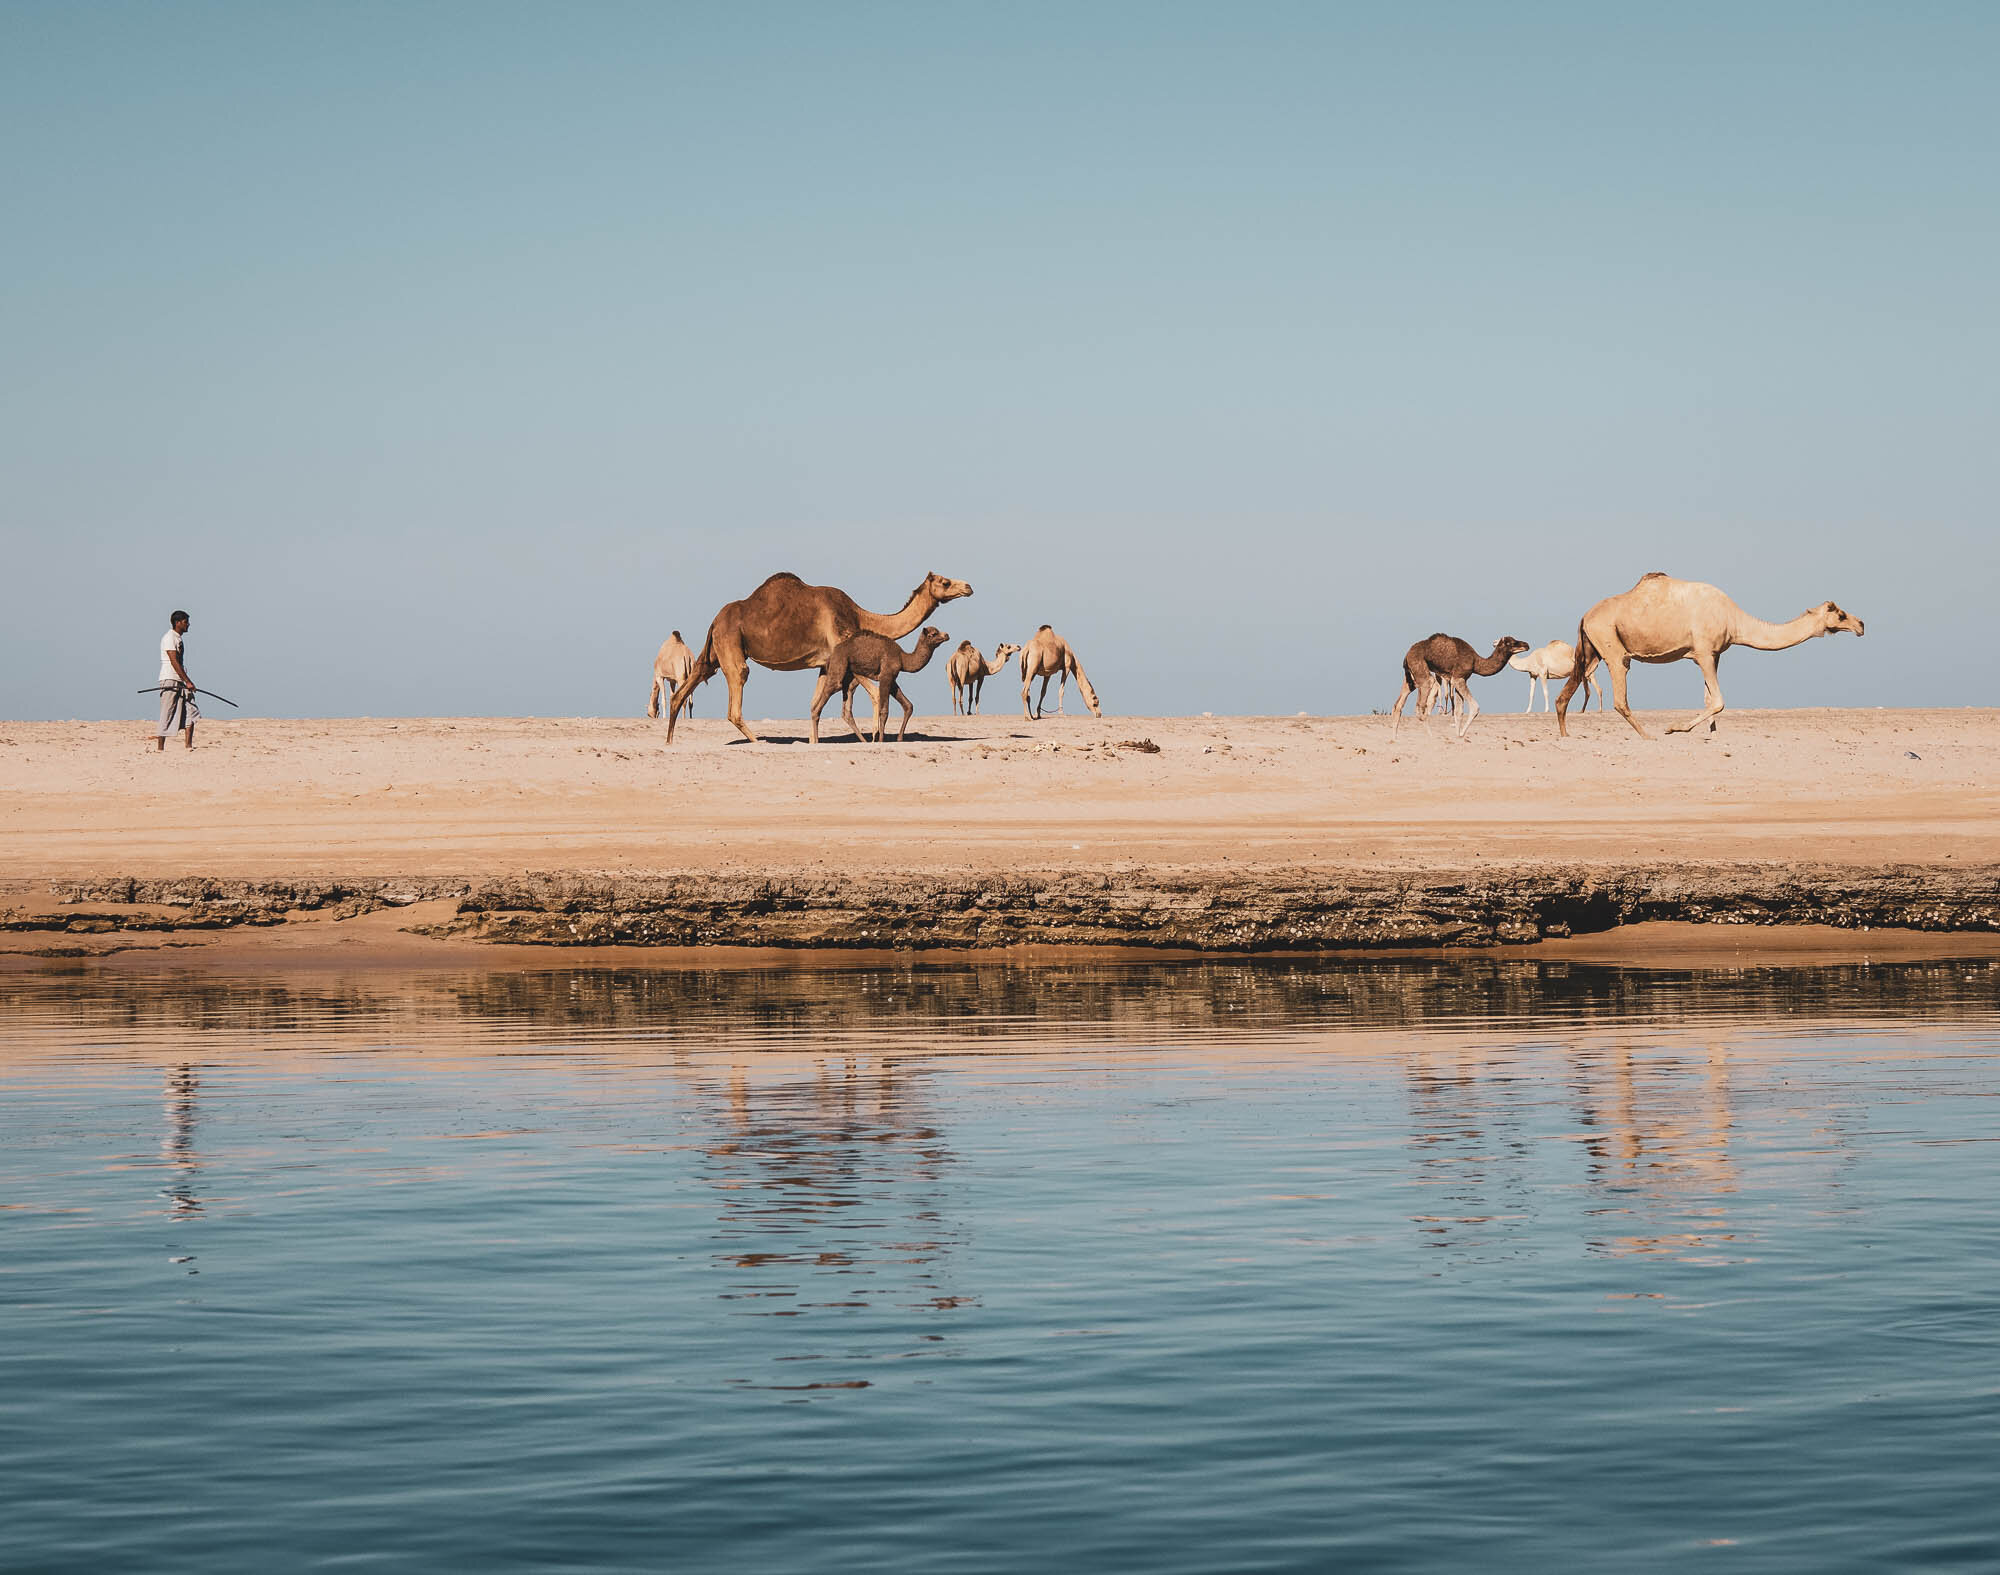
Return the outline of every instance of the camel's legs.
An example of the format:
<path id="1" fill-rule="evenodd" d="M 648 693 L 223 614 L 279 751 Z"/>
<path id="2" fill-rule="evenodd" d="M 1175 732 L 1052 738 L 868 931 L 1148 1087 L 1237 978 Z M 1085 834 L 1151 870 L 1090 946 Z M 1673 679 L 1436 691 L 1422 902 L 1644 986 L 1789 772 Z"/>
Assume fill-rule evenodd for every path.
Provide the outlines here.
<path id="1" fill-rule="evenodd" d="M 1457 737 L 1464 738 L 1479 709 L 1476 701 L 1470 694 L 1468 682 L 1463 678 L 1455 677 L 1451 680 L 1453 694 L 1461 717 Z"/>
<path id="2" fill-rule="evenodd" d="M 913 705 L 900 689 L 899 684 L 892 682 L 889 689 L 889 695 L 896 699 L 901 706 L 903 714 L 899 730 L 899 744 L 906 740 L 907 726 L 913 712 Z M 878 731 L 878 741 L 882 735 Z M 882 726 L 886 726 L 885 719 Z"/>
<path id="3" fill-rule="evenodd" d="M 1705 687 L 1705 710 L 1686 724 L 1666 729 L 1668 734 L 1693 732 L 1706 720 L 1710 732 L 1716 731 L 1715 719 L 1726 707 L 1720 690 L 1718 670 L 1719 654 L 1696 649 L 1691 656 L 1702 671 Z"/>
<path id="4" fill-rule="evenodd" d="M 1524 714 L 1532 712 L 1536 689 L 1536 677 L 1532 672 L 1529 676 L 1529 688 L 1527 704 L 1524 708 Z M 1546 699 L 1546 689 L 1544 685 L 1544 696 Z"/>
<path id="5" fill-rule="evenodd" d="M 757 736 L 752 728 L 742 718 L 742 698 L 747 675 L 748 663 L 738 653 L 735 665 L 724 665 L 723 672 L 728 688 L 728 719 L 748 741 L 757 741 Z"/>
<path id="6" fill-rule="evenodd" d="M 810 711 L 809 728 L 809 741 L 815 745 L 818 740 L 818 731 L 821 712 L 837 686 L 823 669 L 817 684 Z"/>
<path id="7" fill-rule="evenodd" d="M 1616 661 L 1607 661 L 1611 679 L 1614 707 L 1640 737 L 1649 736 L 1632 715 L 1627 699 L 1630 657 L 1621 652 Z"/>
<path id="8" fill-rule="evenodd" d="M 1036 699 L 1035 717 L 1039 719 L 1045 715 L 1046 705 L 1046 690 L 1053 674 L 1044 673 L 1041 677 L 1041 686 Z"/>
<path id="9" fill-rule="evenodd" d="M 1414 686 L 1406 672 L 1403 684 L 1392 709 L 1392 739 L 1396 734 L 1400 725 L 1404 705 L 1413 693 Z M 1418 706 L 1421 712 L 1422 702 L 1420 697 Z"/>
<path id="10" fill-rule="evenodd" d="M 858 688 L 867 690 L 878 716 L 882 708 L 880 700 L 873 690 L 868 690 L 867 679 L 854 678 L 847 683 L 843 691 L 843 719 L 852 731 L 855 742 L 867 741 L 854 713 L 852 703 L 854 691 Z"/>

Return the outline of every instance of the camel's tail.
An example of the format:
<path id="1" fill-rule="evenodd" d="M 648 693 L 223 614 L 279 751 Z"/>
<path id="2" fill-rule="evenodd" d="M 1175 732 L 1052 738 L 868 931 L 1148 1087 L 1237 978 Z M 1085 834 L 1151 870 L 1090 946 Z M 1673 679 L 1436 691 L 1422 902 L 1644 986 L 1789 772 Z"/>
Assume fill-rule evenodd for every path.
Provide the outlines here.
<path id="1" fill-rule="evenodd" d="M 1591 669 L 1601 658 L 1580 621 L 1575 647 L 1575 655 L 1571 672 L 1556 702 L 1555 709 L 1560 735 L 1566 735 L 1566 713 L 1571 699 L 1578 688 L 1584 684 Z M 1586 707 L 1589 694 L 1586 689 Z"/>

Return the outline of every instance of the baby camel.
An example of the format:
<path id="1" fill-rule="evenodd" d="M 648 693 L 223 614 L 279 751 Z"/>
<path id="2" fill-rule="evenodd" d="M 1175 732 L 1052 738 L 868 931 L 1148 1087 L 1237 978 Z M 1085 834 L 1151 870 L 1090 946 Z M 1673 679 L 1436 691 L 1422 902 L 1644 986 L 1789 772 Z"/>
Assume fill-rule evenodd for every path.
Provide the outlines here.
<path id="1" fill-rule="evenodd" d="M 1070 646 L 1045 623 L 1019 655 L 1023 679 L 1022 700 L 1024 717 L 1037 718 L 1045 711 L 1046 689 L 1051 676 L 1058 679 L 1058 713 L 1062 715 L 1064 694 L 1068 677 L 1075 677 L 1084 700 L 1095 717 L 1102 715 L 1095 692 Z M 1029 709 L 1029 693 L 1032 682 L 1038 675 L 1043 682 L 1033 710 Z"/>
<path id="2" fill-rule="evenodd" d="M 1428 713 L 1436 685 L 1449 685 L 1461 713 L 1457 736 L 1463 738 L 1479 709 L 1466 684 L 1471 675 L 1490 676 L 1499 672 L 1512 654 L 1530 649 L 1525 642 L 1511 636 L 1500 639 L 1489 656 L 1481 658 L 1466 641 L 1440 633 L 1413 644 L 1403 659 L 1403 682 L 1392 711 L 1392 738 L 1399 727 L 1404 704 L 1412 693 L 1416 694 L 1418 713 L 1428 728 Z"/>
<path id="3" fill-rule="evenodd" d="M 1003 671 L 1010 656 L 1022 649 L 1018 644 L 1002 642 L 990 660 L 984 657 L 968 639 L 962 642 L 949 661 L 947 671 L 952 693 L 954 712 L 968 715 L 976 713 L 985 678 Z"/>
<path id="4" fill-rule="evenodd" d="M 1530 676 L 1530 689 L 1524 714 L 1532 711 L 1537 679 L 1540 680 L 1545 713 L 1550 709 L 1549 680 L 1566 680 L 1572 672 L 1575 652 L 1571 643 L 1555 640 L 1538 649 L 1515 655 L 1509 659 L 1508 666 Z M 1591 694 L 1595 692 L 1601 712 L 1604 706 L 1602 684 L 1593 678 L 1586 678 L 1586 696 L 1583 708 L 1587 710 Z"/>
<path id="5" fill-rule="evenodd" d="M 901 675 L 921 670 L 948 635 L 931 625 L 922 629 L 915 652 L 905 652 L 890 638 L 864 631 L 836 646 L 818 684 L 810 712 L 810 740 L 816 744 L 820 713 L 835 689 L 842 692 L 843 716 L 859 742 L 864 737 L 852 710 L 853 689 L 861 682 L 869 685 L 875 705 L 875 742 L 882 742 L 886 729 L 886 703 L 893 696 L 904 710 L 898 740 L 904 741 L 913 707 L 897 686 Z"/>

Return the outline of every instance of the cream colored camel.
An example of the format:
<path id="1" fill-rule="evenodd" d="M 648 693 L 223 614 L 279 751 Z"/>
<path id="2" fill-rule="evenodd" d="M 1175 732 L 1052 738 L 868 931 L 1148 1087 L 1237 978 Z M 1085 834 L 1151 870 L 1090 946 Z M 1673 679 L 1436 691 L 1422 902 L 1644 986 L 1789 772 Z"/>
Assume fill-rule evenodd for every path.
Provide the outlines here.
<path id="1" fill-rule="evenodd" d="M 1568 679 L 1574 664 L 1575 648 L 1568 642 L 1555 640 L 1536 650 L 1517 654 L 1509 659 L 1508 666 L 1531 677 L 1525 714 L 1532 711 L 1537 679 L 1540 680 L 1545 712 L 1550 710 L 1549 679 Z M 1595 692 L 1601 711 L 1604 707 L 1602 683 L 1590 678 L 1586 683 L 1586 698 L 1582 709 L 1587 710 L 1591 695 Z"/>
<path id="2" fill-rule="evenodd" d="M 729 688 L 728 719 L 745 738 L 755 742 L 757 736 L 742 719 L 742 695 L 750 661 L 781 672 L 826 667 L 835 648 L 855 634 L 867 630 L 895 641 L 919 627 L 941 603 L 973 594 L 971 585 L 931 572 L 899 612 L 887 615 L 867 611 L 838 588 L 808 585 L 792 573 L 772 575 L 747 598 L 724 605 L 710 625 L 702 651 L 670 700 L 668 742 L 672 741 L 676 718 L 696 687 L 721 671 Z"/>
<path id="3" fill-rule="evenodd" d="M 971 641 L 962 641 L 948 662 L 947 673 L 951 689 L 954 712 L 968 715 L 976 713 L 985 679 L 1002 671 L 1006 665 L 1009 657 L 1023 649 L 1018 643 L 1002 642 L 990 660 L 983 656 Z"/>
<path id="4" fill-rule="evenodd" d="M 656 654 L 647 715 L 656 719 L 661 713 L 662 694 L 671 695 L 676 687 L 686 678 L 693 665 L 693 654 L 683 641 L 680 631 L 674 629 Z M 687 707 L 691 715 L 691 696 Z"/>
<path id="5" fill-rule="evenodd" d="M 1037 718 L 1045 711 L 1046 689 L 1051 677 L 1058 678 L 1058 713 L 1062 715 L 1064 693 L 1068 677 L 1074 677 L 1093 716 L 1102 716 L 1095 692 L 1071 647 L 1045 623 L 1019 655 L 1024 686 L 1021 693 L 1024 717 Z M 1034 709 L 1029 709 L 1029 694 L 1032 681 L 1039 676 L 1042 682 Z"/>
<path id="6" fill-rule="evenodd" d="M 1714 585 L 1675 579 L 1657 572 L 1644 575 L 1630 591 L 1599 601 L 1582 617 L 1576 649 L 1577 662 L 1554 707 L 1560 733 L 1566 735 L 1566 713 L 1571 696 L 1600 659 L 1608 665 L 1614 707 L 1642 737 L 1648 736 L 1632 716 L 1627 701 L 1629 666 L 1633 660 L 1656 664 L 1692 659 L 1704 674 L 1705 710 L 1686 724 L 1666 730 L 1670 733 L 1691 732 L 1706 720 L 1711 732 L 1724 705 L 1717 672 L 1720 655 L 1734 645 L 1778 651 L 1833 632 L 1865 633 L 1863 623 L 1829 600 L 1785 623 L 1773 624 L 1750 616 Z"/>

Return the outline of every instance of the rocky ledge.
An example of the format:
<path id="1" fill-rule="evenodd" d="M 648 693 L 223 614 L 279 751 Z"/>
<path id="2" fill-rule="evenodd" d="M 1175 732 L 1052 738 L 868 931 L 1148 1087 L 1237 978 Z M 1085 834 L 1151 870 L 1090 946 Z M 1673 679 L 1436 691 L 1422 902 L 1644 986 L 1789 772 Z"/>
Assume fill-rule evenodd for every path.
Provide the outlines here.
<path id="1" fill-rule="evenodd" d="M 446 898 L 456 905 L 448 918 L 409 926 L 415 933 L 537 945 L 740 946 L 860 949 L 980 949 L 1030 944 L 1135 947 L 1212 953 L 1491 946 L 1597 932 L 1639 921 L 2000 932 L 2000 866 L 1801 866 L 1786 864 L 1606 869 L 1550 865 L 1419 872 L 1248 867 L 871 876 L 551 873 L 496 880 L 115 880 L 60 884 L 56 910 L 0 915 L 0 928 L 76 933 L 269 925 L 330 909 L 336 918 Z"/>

